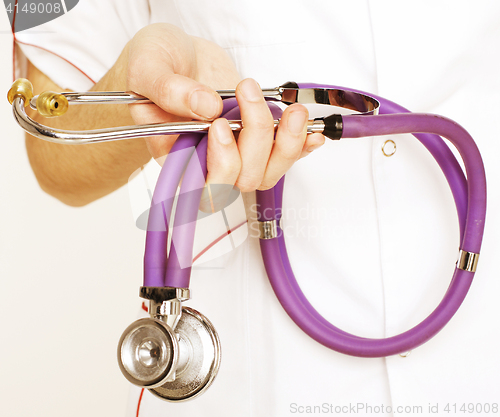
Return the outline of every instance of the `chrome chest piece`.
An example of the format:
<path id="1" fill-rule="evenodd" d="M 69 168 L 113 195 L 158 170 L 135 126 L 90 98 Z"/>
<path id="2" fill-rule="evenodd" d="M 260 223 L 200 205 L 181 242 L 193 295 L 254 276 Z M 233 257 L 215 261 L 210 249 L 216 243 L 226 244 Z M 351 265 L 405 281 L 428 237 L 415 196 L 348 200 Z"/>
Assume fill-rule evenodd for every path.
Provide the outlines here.
<path id="1" fill-rule="evenodd" d="M 150 303 L 149 309 L 150 317 L 137 320 L 126 329 L 120 339 L 117 351 L 119 366 L 125 377 L 133 384 L 147 389 L 161 399 L 174 402 L 189 400 L 201 394 L 211 385 L 219 370 L 221 353 L 219 337 L 211 322 L 199 312 L 189 307 L 182 307 L 182 301 L 189 299 L 189 290 L 181 288 L 157 287 L 141 287 L 141 297 L 149 299 Z"/>

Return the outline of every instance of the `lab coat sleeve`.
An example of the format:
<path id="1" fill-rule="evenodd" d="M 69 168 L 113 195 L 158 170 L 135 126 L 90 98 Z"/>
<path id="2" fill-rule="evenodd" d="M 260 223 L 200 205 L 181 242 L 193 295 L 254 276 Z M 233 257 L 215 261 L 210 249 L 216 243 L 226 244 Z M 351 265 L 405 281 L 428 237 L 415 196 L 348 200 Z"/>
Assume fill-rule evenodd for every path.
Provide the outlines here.
<path id="1" fill-rule="evenodd" d="M 85 91 L 91 88 L 113 65 L 126 44 L 135 33 L 150 22 L 149 4 L 148 0 L 81 0 L 76 6 L 65 14 L 40 26 L 14 33 L 14 77 L 25 76 L 27 59 L 62 88 L 78 91 Z"/>

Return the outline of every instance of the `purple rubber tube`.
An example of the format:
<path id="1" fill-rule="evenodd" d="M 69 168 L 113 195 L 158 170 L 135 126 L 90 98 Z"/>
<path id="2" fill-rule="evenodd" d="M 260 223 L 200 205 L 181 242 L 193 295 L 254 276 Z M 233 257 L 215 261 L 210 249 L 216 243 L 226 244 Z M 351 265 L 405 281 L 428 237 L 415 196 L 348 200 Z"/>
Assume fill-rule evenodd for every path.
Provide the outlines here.
<path id="1" fill-rule="evenodd" d="M 332 331 L 351 337 L 357 337 L 350 334 L 339 329 L 333 325 L 317 312 L 317 311 L 310 303 L 302 291 L 295 277 L 289 260 L 285 242 L 284 235 L 280 229 L 278 237 L 279 248 L 282 262 L 287 276 L 288 281 L 292 290 L 306 309 L 312 314 L 324 325 Z M 282 216 L 282 209 L 283 205 L 282 203 L 285 177 L 284 175 L 274 188 L 275 214 L 276 220 L 279 221 Z"/>
<path id="2" fill-rule="evenodd" d="M 465 297 L 472 281 L 474 273 L 456 269 L 451 284 L 440 305 L 421 323 L 409 331 L 396 336 L 384 339 L 366 339 L 351 335 L 335 327 L 319 315 L 303 294 L 296 281 L 287 256 L 283 234 L 276 239 L 260 240 L 265 266 L 274 290 L 283 306 L 292 319 L 309 335 L 322 344 L 345 354 L 368 357 L 379 357 L 404 352 L 422 344 L 436 334 L 452 317 Z M 485 203 L 485 188 L 484 171 L 479 153 L 472 140 L 465 131 L 453 122 L 443 118 L 427 115 L 397 114 L 382 122 L 379 116 L 344 116 L 344 137 L 372 136 L 381 134 L 426 132 L 439 134 L 451 140 L 468 159 L 465 165 L 469 179 L 469 191 L 466 187 L 467 183 L 458 163 L 449 149 L 439 136 L 431 134 L 415 135 L 428 148 L 440 165 L 450 185 L 458 210 L 462 240 L 462 249 L 478 254 L 484 225 Z M 283 184 L 283 177 L 274 189 L 258 193 L 258 201 L 262 208 L 260 220 L 280 219 Z M 187 287 L 189 283 L 189 272 L 178 276 L 176 271 L 171 276 L 167 273 L 164 285 L 181 286 Z M 382 105 L 381 113 L 401 112 L 406 110 L 395 104 L 380 98 Z M 192 255 L 192 239 L 186 237 L 182 244 L 176 243 L 179 253 Z M 178 257 L 174 246 L 170 254 L 167 270 L 178 271 L 174 263 Z M 181 210 L 184 214 L 184 207 L 195 207 L 197 213 L 199 200 L 197 196 L 197 203 L 193 204 L 194 200 L 181 204 Z M 206 144 L 202 146 L 192 158 L 203 158 Z M 189 215 L 186 219 L 179 218 L 180 225 L 190 219 Z M 239 118 L 236 112 L 227 118 Z M 185 180 L 191 176 L 188 167 Z M 314 85 L 301 85 L 302 88 L 310 86 L 326 88 Z M 280 111 L 275 109 L 273 112 L 274 118 Z M 192 230 L 187 235 L 194 234 L 194 222 Z"/>
<path id="3" fill-rule="evenodd" d="M 197 215 L 202 193 L 204 187 L 207 170 L 206 158 L 207 148 L 207 136 L 205 135 L 197 147 L 186 169 L 180 192 L 174 223 L 174 228 L 172 234 L 172 244 L 169 253 L 164 285 L 170 287 L 188 288 L 190 279 L 191 269 L 191 264 L 193 257 L 193 246 Z M 235 107 L 226 111 L 223 116 L 230 120 L 241 118 L 239 108 Z M 278 118 L 281 114 L 281 110 L 276 105 L 269 103 L 273 117 Z M 231 103 L 228 103 L 224 110 L 231 108 Z M 200 168 L 204 176 L 200 176 Z"/>
<path id="4" fill-rule="evenodd" d="M 164 286 L 164 281 L 167 259 L 168 226 L 173 205 L 173 201 L 177 187 L 190 156 L 189 152 L 176 152 L 190 148 L 194 148 L 201 139 L 202 135 L 198 134 L 192 134 L 188 135 L 183 135 L 182 139 L 178 139 L 174 144 L 163 166 L 153 194 L 148 220 L 145 248 L 144 265 L 144 286 L 151 287 L 160 287 Z"/>
<path id="5" fill-rule="evenodd" d="M 347 334 L 334 326 L 321 317 L 305 298 L 294 277 L 287 257 L 283 235 L 276 239 L 261 240 L 261 244 L 264 260 L 272 286 L 283 306 L 292 319 L 309 335 L 326 346 L 343 353 L 356 356 L 373 357 L 386 356 L 404 352 L 420 345 L 436 334 L 451 318 L 459 307 L 466 295 L 472 281 L 473 273 L 456 269 L 450 286 L 441 303 L 428 318 L 412 329 L 399 335 L 385 339 L 366 339 Z M 399 114 L 390 116 L 344 116 L 344 137 L 358 137 L 394 133 L 433 132 L 448 138 L 457 146 L 464 158 L 469 180 L 470 203 L 473 207 L 468 212 L 462 248 L 478 254 L 483 230 L 486 204 L 486 186 L 482 161 L 476 146 L 466 131 L 455 123 L 441 117 L 426 115 Z M 271 220 L 280 216 L 283 184 L 283 178 L 272 193 L 268 191 L 260 193 L 260 204 L 267 209 L 262 220 Z M 276 214 L 268 209 L 276 206 Z M 466 210 L 470 205 L 465 202 Z M 464 202 L 456 202 L 458 206 Z"/>
<path id="6" fill-rule="evenodd" d="M 169 281 L 166 277 L 167 265 L 172 263 L 171 269 L 176 270 L 175 265 L 179 265 L 179 260 L 173 244 L 171 248 L 170 261 L 167 256 L 168 228 L 174 200 L 179 183 L 189 161 L 194 157 L 193 153 L 185 152 L 180 152 L 175 156 L 175 152 L 196 147 L 206 134 L 182 134 L 175 142 L 163 166 L 153 194 L 148 221 L 144 261 L 144 286 L 151 287 L 176 286 L 177 285 L 167 285 Z M 172 281 L 178 284 L 186 283 L 186 286 L 180 285 L 181 288 L 186 288 L 189 283 L 189 277 L 185 280 L 185 275 L 175 272 L 172 277 Z M 225 99 L 223 103 L 223 114 L 237 106 L 237 99 Z M 206 162 L 206 145 L 203 158 Z M 197 210 L 199 204 L 195 206 Z"/>
<path id="7" fill-rule="evenodd" d="M 164 285 L 168 287 L 184 288 L 188 288 L 191 274 L 191 265 L 193 257 L 193 250 L 195 230 L 198 211 L 207 173 L 207 163 L 206 159 L 207 151 L 208 136 L 205 134 L 199 143 L 187 166 L 182 183 L 178 199 L 171 244 L 164 280 Z"/>
<path id="8" fill-rule="evenodd" d="M 456 205 L 458 215 L 461 240 L 465 229 L 466 212 L 467 208 L 467 183 L 461 168 L 450 149 L 438 135 L 430 134 L 413 134 L 430 152 L 434 157 L 444 174 L 450 186 Z M 290 284 L 293 290 L 303 305 L 310 312 L 315 315 L 318 320 L 333 331 L 353 337 L 337 328 L 321 316 L 309 302 L 301 290 L 294 276 L 287 253 L 284 237 L 281 233 L 278 238 L 281 256 L 286 273 Z M 381 106 L 379 110 L 379 114 L 403 113 L 411 113 L 407 109 L 387 99 L 368 93 L 358 90 L 350 90 L 352 91 L 374 97 L 380 102 Z M 274 188 L 274 193 L 276 212 L 276 220 L 281 219 L 283 190 L 285 177 L 282 177 Z M 315 84 L 300 84 L 300 88 L 336 88 L 346 90 L 342 87 L 330 86 L 326 86 Z"/>

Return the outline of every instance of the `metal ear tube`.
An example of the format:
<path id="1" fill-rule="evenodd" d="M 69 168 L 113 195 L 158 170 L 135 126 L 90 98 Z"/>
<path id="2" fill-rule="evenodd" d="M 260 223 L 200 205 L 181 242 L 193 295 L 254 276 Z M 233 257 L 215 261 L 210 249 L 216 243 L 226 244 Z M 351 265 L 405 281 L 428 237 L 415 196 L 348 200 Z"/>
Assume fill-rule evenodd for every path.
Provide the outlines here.
<path id="1" fill-rule="evenodd" d="M 75 145 L 113 141 L 168 134 L 177 134 L 208 131 L 212 122 L 183 122 L 151 124 L 100 129 L 84 131 L 71 131 L 49 127 L 39 123 L 29 117 L 24 108 L 29 105 L 43 117 L 56 117 L 65 114 L 70 106 L 86 104 L 132 104 L 151 103 L 147 98 L 132 92 L 46 92 L 33 97 L 33 89 L 28 80 L 20 79 L 15 82 L 9 91 L 8 98 L 13 107 L 14 118 L 23 129 L 32 136 L 54 143 Z M 345 108 L 365 114 L 377 114 L 379 106 L 378 101 L 367 95 L 335 88 L 299 88 L 293 83 L 288 83 L 272 89 L 262 89 L 266 99 L 270 101 L 279 101 L 285 104 L 299 103 L 308 104 L 313 103 Z M 328 118 L 321 118 L 309 120 L 307 129 L 308 133 L 322 133 L 334 140 L 339 138 L 338 124 L 341 119 L 339 115 L 333 115 Z M 234 131 L 240 131 L 243 127 L 241 120 L 229 120 L 229 126 Z M 222 98 L 234 97 L 235 90 L 218 90 Z M 279 120 L 274 120 L 275 129 L 279 124 Z"/>

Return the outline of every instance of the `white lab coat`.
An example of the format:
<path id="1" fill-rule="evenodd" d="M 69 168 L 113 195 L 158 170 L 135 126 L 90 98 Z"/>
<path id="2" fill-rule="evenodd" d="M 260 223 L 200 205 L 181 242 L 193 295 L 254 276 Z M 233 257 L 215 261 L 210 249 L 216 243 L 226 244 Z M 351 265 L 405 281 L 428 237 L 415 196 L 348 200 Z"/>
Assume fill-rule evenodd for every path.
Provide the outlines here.
<path id="1" fill-rule="evenodd" d="M 500 31 L 500 3 L 493 1 L 466 2 L 428 1 L 413 3 L 390 0 L 345 2 L 314 0 L 246 1 L 214 0 L 207 2 L 193 0 L 85 1 L 63 17 L 44 25 L 51 33 L 20 32 L 16 36 L 25 56 L 63 88 L 86 90 L 112 66 L 123 46 L 141 27 L 154 22 L 170 22 L 184 29 L 187 33 L 214 41 L 231 55 L 242 77 L 253 77 L 263 86 L 276 86 L 290 80 L 340 85 L 376 93 L 415 111 L 439 113 L 461 123 L 476 140 L 484 158 L 489 186 L 489 212 L 479 268 L 470 292 L 459 312 L 437 336 L 405 358 L 398 356 L 375 359 L 354 358 L 328 350 L 301 332 L 282 310 L 269 285 L 260 256 L 258 239 L 240 231 L 237 248 L 222 256 L 209 256 L 193 270 L 191 305 L 206 315 L 220 332 L 223 352 L 221 371 L 211 388 L 201 398 L 182 404 L 167 404 L 145 392 L 141 399 L 140 415 L 213 416 L 286 416 L 305 413 L 348 415 L 436 414 L 454 414 L 453 408 L 472 403 L 492 406 L 500 400 L 500 363 L 496 356 L 500 345 L 496 319 L 500 313 L 497 297 L 500 291 L 493 254 L 499 250 L 499 165 L 500 145 L 496 138 L 495 108 L 500 90 L 498 74 Z M 457 218 L 448 186 L 432 157 L 412 136 L 391 136 L 397 147 L 394 155 L 388 158 L 382 151 L 386 136 L 326 143 L 322 148 L 294 165 L 287 175 L 284 202 L 284 224 L 291 263 L 301 287 L 317 310 L 338 327 L 364 337 L 386 337 L 403 332 L 423 320 L 442 299 L 451 278 L 459 246 Z M 136 215 L 148 204 L 144 185 L 130 184 Z M 221 231 L 203 227 L 196 232 L 199 250 L 219 236 Z M 230 217 L 233 227 L 244 216 L 242 199 L 237 201 Z M 128 416 L 136 416 L 140 389 L 133 388 Z M 151 164 L 141 175 L 152 178 L 158 170 Z M 248 210 L 253 203 L 253 195 L 246 195 L 243 202 Z M 22 72 L 22 55 L 18 54 L 18 69 Z M 217 248 L 229 245 L 226 238 Z"/>

